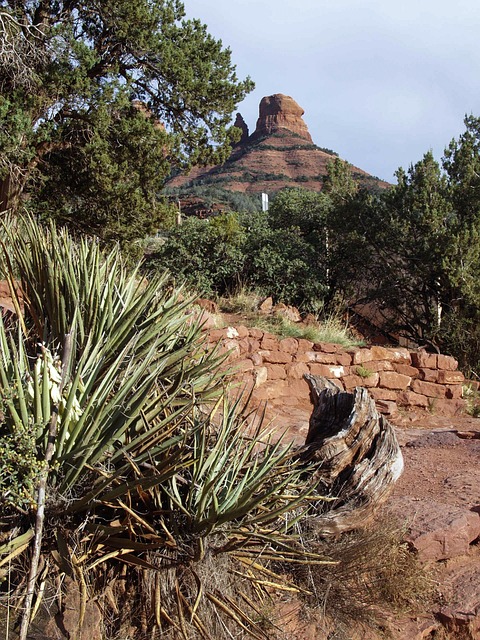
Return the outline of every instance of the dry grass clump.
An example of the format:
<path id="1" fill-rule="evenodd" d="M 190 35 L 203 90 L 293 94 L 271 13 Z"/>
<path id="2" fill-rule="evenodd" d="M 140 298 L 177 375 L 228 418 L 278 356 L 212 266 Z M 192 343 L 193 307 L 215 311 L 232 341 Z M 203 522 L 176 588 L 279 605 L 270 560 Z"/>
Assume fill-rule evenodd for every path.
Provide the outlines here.
<path id="1" fill-rule="evenodd" d="M 463 387 L 463 397 L 466 401 L 466 412 L 473 417 L 480 417 L 480 392 L 475 385 L 467 382 Z"/>
<path id="2" fill-rule="evenodd" d="M 434 594 L 433 583 L 426 571 L 404 541 L 405 531 L 392 520 L 384 518 L 367 528 L 349 533 L 337 538 L 310 540 L 308 545 L 335 562 L 320 567 L 307 565 L 297 569 L 295 573 L 295 582 L 312 594 L 303 596 L 307 608 L 320 610 L 325 618 L 334 622 L 339 638 L 360 625 L 386 633 L 387 625 L 387 613 L 392 612 L 416 612 L 431 602 Z"/>
<path id="3" fill-rule="evenodd" d="M 356 339 L 345 322 L 338 314 L 327 315 L 316 322 L 307 324 L 292 321 L 280 314 L 271 314 L 267 315 L 259 314 L 258 307 L 262 298 L 257 294 L 247 291 L 241 291 L 237 295 L 219 300 L 219 307 L 223 313 L 242 314 L 242 321 L 248 326 L 254 327 L 274 334 L 284 338 L 289 337 L 308 340 L 315 343 L 321 342 L 338 344 L 346 348 L 363 345 L 363 341 Z"/>
<path id="4" fill-rule="evenodd" d="M 241 289 L 234 295 L 220 298 L 218 302 L 221 310 L 227 313 L 232 313 L 255 314 L 262 299 L 262 297 L 254 292 L 250 291 L 247 289 Z"/>

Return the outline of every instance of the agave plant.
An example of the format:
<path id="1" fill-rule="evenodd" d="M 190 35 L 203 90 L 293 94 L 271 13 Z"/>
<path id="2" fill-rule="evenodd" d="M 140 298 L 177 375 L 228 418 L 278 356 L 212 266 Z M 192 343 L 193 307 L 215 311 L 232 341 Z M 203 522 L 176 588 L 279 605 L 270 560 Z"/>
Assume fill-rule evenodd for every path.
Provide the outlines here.
<path id="1" fill-rule="evenodd" d="M 292 536 L 293 526 L 305 509 L 313 487 L 305 487 L 304 470 L 294 460 L 287 446 L 263 433 L 260 421 L 252 431 L 238 401 L 230 402 L 224 392 L 225 375 L 220 372 L 221 357 L 205 349 L 200 325 L 189 312 L 191 301 L 168 288 L 165 275 L 143 281 L 137 269 L 127 271 L 117 250 L 103 255 L 98 244 L 85 238 L 77 242 L 53 225 L 44 230 L 33 218 L 3 220 L 0 275 L 9 281 L 18 317 L 7 324 L 0 318 L 0 448 L 10 472 L 0 474 L 0 502 L 6 515 L 3 525 L 11 530 L 0 550 L 0 579 L 16 556 L 30 554 L 30 576 L 27 584 L 21 635 L 25 639 L 31 619 L 40 553 L 50 554 L 62 571 L 67 564 L 77 577 L 85 603 L 87 581 L 100 569 L 121 561 L 137 571 L 161 572 L 203 561 L 206 555 L 228 554 L 239 564 L 237 573 L 260 588 L 259 572 L 269 576 L 268 584 L 281 584 L 265 563 L 272 558 L 298 562 L 324 562 L 317 554 L 308 555 Z M 200 588 L 191 603 L 177 576 L 172 583 L 178 623 L 171 612 L 152 606 L 151 619 L 158 629 L 165 619 L 186 638 L 190 631 L 204 635 L 205 626 L 197 612 L 200 595 L 234 622 L 258 637 L 254 622 L 220 594 Z M 15 279 L 21 281 L 21 296 L 16 294 Z"/>

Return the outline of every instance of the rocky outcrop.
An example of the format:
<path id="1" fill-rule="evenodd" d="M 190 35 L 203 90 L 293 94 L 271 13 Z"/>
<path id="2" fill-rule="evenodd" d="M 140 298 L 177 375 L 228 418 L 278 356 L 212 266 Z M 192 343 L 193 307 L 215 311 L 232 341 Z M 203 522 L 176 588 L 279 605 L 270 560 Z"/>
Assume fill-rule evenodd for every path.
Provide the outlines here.
<path id="1" fill-rule="evenodd" d="M 243 144 L 248 140 L 249 136 L 249 131 L 248 127 L 240 113 L 236 113 L 236 118 L 234 126 L 242 131 L 241 136 L 239 142 L 236 144 Z"/>
<path id="2" fill-rule="evenodd" d="M 179 175 L 169 180 L 168 187 L 181 189 L 182 194 L 188 194 L 190 189 L 200 185 L 218 187 L 226 190 L 258 194 L 263 192 L 273 194 L 284 188 L 298 187 L 314 191 L 321 191 L 328 170 L 326 165 L 337 157 L 334 152 L 317 146 L 313 143 L 307 126 L 302 117 L 304 112 L 292 97 L 281 94 L 276 94 L 262 98 L 260 104 L 256 131 L 248 137 L 248 129 L 242 117 L 238 113 L 235 125 L 242 130 L 242 140 L 234 148 L 230 157 L 223 165 L 193 168 L 188 175 Z M 351 166 L 352 175 L 364 188 L 385 189 L 388 185 L 357 167 Z"/>
<path id="3" fill-rule="evenodd" d="M 292 97 L 282 94 L 275 94 L 263 98 L 260 103 L 259 110 L 259 117 L 257 121 L 256 130 L 252 136 L 252 140 L 262 137 L 271 135 L 282 129 L 285 129 L 312 143 L 312 139 L 307 126 L 302 118 L 304 111 Z"/>

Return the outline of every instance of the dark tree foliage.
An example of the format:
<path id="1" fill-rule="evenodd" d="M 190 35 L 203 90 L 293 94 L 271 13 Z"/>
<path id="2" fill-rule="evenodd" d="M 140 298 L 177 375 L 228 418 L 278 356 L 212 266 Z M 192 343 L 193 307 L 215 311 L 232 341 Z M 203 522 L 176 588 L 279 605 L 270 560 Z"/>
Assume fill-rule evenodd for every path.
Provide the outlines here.
<path id="1" fill-rule="evenodd" d="M 188 218 L 182 225 L 168 233 L 165 244 L 148 257 L 146 265 L 147 270 L 169 270 L 178 284 L 185 281 L 197 291 L 207 295 L 224 295 L 233 293 L 240 286 L 245 262 L 244 244 L 245 240 L 244 230 L 235 214 L 228 213 L 206 219 Z"/>
<path id="2" fill-rule="evenodd" d="M 465 121 L 466 129 L 459 139 L 451 141 L 440 166 L 429 152 L 407 171 L 400 169 L 397 173 L 397 185 L 380 194 L 368 194 L 361 191 L 343 205 L 334 209 L 331 233 L 338 239 L 334 270 L 338 274 L 334 286 L 343 291 L 351 302 L 373 303 L 383 317 L 385 328 L 402 333 L 413 341 L 455 355 L 465 371 L 480 371 L 480 119 L 469 116 Z"/>
<path id="3" fill-rule="evenodd" d="M 325 228 L 329 199 L 323 195 L 298 189 L 286 189 L 277 196 L 269 214 L 258 212 L 240 214 L 230 213 L 203 220 L 190 218 L 166 236 L 165 244 L 148 258 L 147 269 L 169 269 L 176 279 L 184 279 L 197 290 L 210 295 L 226 295 L 235 293 L 242 288 L 254 289 L 260 294 L 271 296 L 277 301 L 297 305 L 306 310 L 315 311 L 322 307 L 326 298 L 329 294 Z"/>
<path id="4" fill-rule="evenodd" d="M 95 232 L 107 239 L 129 240 L 143 236 L 161 223 L 166 208 L 157 196 L 173 166 L 184 167 L 190 164 L 219 162 L 227 157 L 236 132 L 229 125 L 232 112 L 253 85 L 249 79 L 238 81 L 229 50 L 212 37 L 198 20 L 187 20 L 180 0 L 110 0 L 80 2 L 76 0 L 0 0 L 0 28 L 2 32 L 0 47 L 0 210 L 15 209 L 26 204 L 32 209 L 69 222 L 74 227 Z"/>

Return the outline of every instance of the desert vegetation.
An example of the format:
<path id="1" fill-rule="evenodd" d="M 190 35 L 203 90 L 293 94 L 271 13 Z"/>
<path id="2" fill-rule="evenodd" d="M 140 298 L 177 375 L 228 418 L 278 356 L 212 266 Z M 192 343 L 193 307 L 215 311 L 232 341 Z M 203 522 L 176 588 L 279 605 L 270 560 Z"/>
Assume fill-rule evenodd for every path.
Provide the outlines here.
<path id="1" fill-rule="evenodd" d="M 309 527 L 309 511 L 327 498 L 318 493 L 307 462 L 301 462 L 289 446 L 266 430 L 261 416 L 250 416 L 244 400 L 226 395 L 218 355 L 205 349 L 198 323 L 189 311 L 191 303 L 159 276 L 146 282 L 125 266 L 117 248 L 103 255 L 98 243 L 87 239 L 76 242 L 52 223 L 46 229 L 33 219 L 5 219 L 2 228 L 1 276 L 21 282 L 22 297 L 14 297 L 17 314 L 0 321 L 1 445 L 4 464 L 0 478 L 0 569 L 3 580 L 0 603 L 7 632 L 27 636 L 54 614 L 62 593 L 67 598 L 68 585 L 79 593 L 78 632 L 82 625 L 90 599 L 99 601 L 105 638 L 124 633 L 189 638 L 222 638 L 234 633 L 256 638 L 274 637 L 262 612 L 264 604 L 284 592 L 319 601 L 321 579 L 308 577 L 341 562 Z M 398 535 L 393 546 L 384 536 L 384 549 L 402 546 Z"/>
<path id="2" fill-rule="evenodd" d="M 53 225 L 46 231 L 32 221 L 4 225 L 3 275 L 20 278 L 26 306 L 18 318 L 0 324 L 2 398 L 1 439 L 5 465 L 1 478 L 2 528 L 2 567 L 9 580 L 2 599 L 3 609 L 21 611 L 23 638 L 29 625 L 36 587 L 40 553 L 55 563 L 57 571 L 76 575 L 84 599 L 98 578 L 99 567 L 113 580 L 124 570 L 123 589 L 138 586 L 143 578 L 155 592 L 170 585 L 156 609 L 147 593 L 140 594 L 135 605 L 144 609 L 147 628 L 191 628 L 190 635 L 206 626 L 197 608 L 202 599 L 242 626 L 254 627 L 246 614 L 239 614 L 223 593 L 203 583 L 195 568 L 210 562 L 213 575 L 216 556 L 238 557 L 236 571 L 254 581 L 269 571 L 261 559 L 266 542 L 265 560 L 277 551 L 291 561 L 322 561 L 318 554 L 300 548 L 288 534 L 304 509 L 300 507 L 313 488 L 300 482 L 300 469 L 291 458 L 289 450 L 260 431 L 261 422 L 246 433 L 240 399 L 230 403 L 223 393 L 216 355 L 203 352 L 198 325 L 187 312 L 190 303 L 167 289 L 164 279 L 153 279 L 147 284 L 125 270 L 117 249 L 102 257 L 98 244 L 83 241 L 77 246 L 67 232 L 59 233 Z M 32 538 L 34 549 L 26 565 L 21 557 Z M 163 565 L 166 573 L 161 586 L 154 577 Z"/>
<path id="3" fill-rule="evenodd" d="M 377 302 L 392 330 L 459 357 L 463 368 L 479 372 L 479 119 L 467 117 L 465 133 L 448 147 L 441 167 L 430 154 L 406 172 L 399 170 L 397 186 L 379 194 L 359 188 L 344 162 L 334 158 L 320 194 L 297 189 L 280 192 L 267 213 L 256 210 L 245 196 L 220 193 L 230 210 L 207 220 L 188 219 L 176 228 L 175 211 L 163 188 L 169 175 L 194 165 L 225 162 L 240 132 L 230 126 L 232 111 L 254 85 L 249 78 L 239 81 L 229 51 L 199 21 L 187 19 L 180 0 L 101 2 L 0 1 L 0 278 L 8 282 L 15 313 L 0 315 L 0 620 L 5 639 L 40 634 L 68 597 L 76 597 L 78 615 L 68 633 L 77 638 L 92 605 L 100 615 L 103 638 L 283 638 L 272 615 L 282 598 L 294 598 L 322 622 L 351 622 L 353 614 L 380 625 L 378 607 L 414 606 L 426 584 L 396 527 L 382 523 L 338 540 L 325 539 L 312 527 L 311 514 L 331 501 L 312 480 L 311 467 L 249 410 L 248 399 L 231 394 L 221 355 L 208 349 L 185 284 L 211 297 L 231 297 L 246 289 L 327 318 L 355 304 Z M 279 320 L 275 330 L 294 336 L 297 328 Z M 140 262 L 147 237 L 154 236 L 154 249 Z M 211 185 L 196 185 L 199 193 L 219 197 Z"/>

